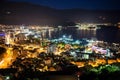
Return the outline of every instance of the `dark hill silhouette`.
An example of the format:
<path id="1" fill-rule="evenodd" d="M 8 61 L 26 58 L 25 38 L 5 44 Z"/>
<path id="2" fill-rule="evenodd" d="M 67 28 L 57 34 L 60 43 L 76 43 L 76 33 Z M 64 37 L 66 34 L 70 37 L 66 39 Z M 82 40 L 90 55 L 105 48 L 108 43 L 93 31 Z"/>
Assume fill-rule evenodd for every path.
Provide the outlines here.
<path id="1" fill-rule="evenodd" d="M 119 21 L 120 21 L 120 11 L 114 10 L 115 11 L 111 10 L 106 10 L 108 11 L 102 10 L 91 10 L 75 9 L 71 9 L 59 10 L 51 8 L 44 6 L 36 5 L 28 3 L 9 2 L 4 2 L 0 3 L 0 23 L 5 24 L 32 24 L 49 25 L 61 25 L 66 22 L 73 22 L 71 21 L 76 22 L 100 22 L 98 23 L 105 22 L 110 22 L 115 23 Z"/>
<path id="2" fill-rule="evenodd" d="M 27 3 L 23 3 L 11 2 L 7 2 L 2 6 L 1 19 L 1 23 L 10 24 L 37 24 L 46 25 L 50 25 L 54 23 L 56 24 L 59 17 L 58 18 L 59 13 L 57 13 L 57 10 L 50 8 L 42 6 L 34 5 Z"/>

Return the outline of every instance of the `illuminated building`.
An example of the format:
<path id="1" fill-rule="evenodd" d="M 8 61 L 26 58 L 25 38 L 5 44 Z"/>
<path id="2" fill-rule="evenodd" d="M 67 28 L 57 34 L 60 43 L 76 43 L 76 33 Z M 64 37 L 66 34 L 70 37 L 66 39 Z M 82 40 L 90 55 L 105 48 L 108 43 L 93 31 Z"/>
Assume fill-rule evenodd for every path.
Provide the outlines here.
<path id="1" fill-rule="evenodd" d="M 56 50 L 56 45 L 54 44 L 50 44 L 47 48 L 47 53 L 54 53 Z"/>
<path id="2" fill-rule="evenodd" d="M 5 37 L 5 44 L 9 45 L 10 43 L 11 37 L 10 36 L 10 32 L 6 34 Z"/>

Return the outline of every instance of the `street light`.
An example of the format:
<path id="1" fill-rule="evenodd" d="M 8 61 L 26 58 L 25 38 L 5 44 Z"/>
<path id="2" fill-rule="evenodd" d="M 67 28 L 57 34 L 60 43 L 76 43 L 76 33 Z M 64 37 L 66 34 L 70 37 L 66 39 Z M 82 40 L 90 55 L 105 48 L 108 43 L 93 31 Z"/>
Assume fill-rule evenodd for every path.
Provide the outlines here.
<path id="1" fill-rule="evenodd" d="M 77 73 L 77 80 L 81 80 L 80 79 L 81 72 L 77 72 L 76 75 Z"/>

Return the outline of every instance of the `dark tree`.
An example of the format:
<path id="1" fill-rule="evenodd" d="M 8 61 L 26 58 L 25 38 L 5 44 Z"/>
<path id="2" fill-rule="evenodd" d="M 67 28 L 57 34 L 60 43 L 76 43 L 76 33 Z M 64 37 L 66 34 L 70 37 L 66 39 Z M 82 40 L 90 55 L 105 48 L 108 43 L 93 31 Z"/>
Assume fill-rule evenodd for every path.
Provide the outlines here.
<path id="1" fill-rule="evenodd" d="M 6 49 L 2 47 L 0 47 L 0 55 L 6 52 Z"/>

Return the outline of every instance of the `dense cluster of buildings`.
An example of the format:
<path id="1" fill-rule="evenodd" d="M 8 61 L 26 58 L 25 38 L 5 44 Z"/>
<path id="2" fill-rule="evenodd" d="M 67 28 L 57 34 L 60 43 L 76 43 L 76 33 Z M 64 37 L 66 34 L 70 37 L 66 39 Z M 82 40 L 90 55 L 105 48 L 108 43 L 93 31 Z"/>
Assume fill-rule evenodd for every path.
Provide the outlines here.
<path id="1" fill-rule="evenodd" d="M 37 26 L 30 26 L 24 27 L 23 25 L 21 26 L 14 26 L 0 25 L 1 30 L 0 35 L 0 47 L 4 47 L 6 50 L 3 55 L 4 55 L 1 60 L 0 63 L 0 67 L 1 69 L 8 68 L 13 68 L 18 70 L 18 72 L 21 72 L 25 70 L 38 71 L 42 72 L 51 71 L 73 70 L 82 67 L 84 67 L 86 64 L 95 67 L 100 65 L 109 64 L 113 63 L 120 62 L 120 43 L 108 43 L 103 41 L 91 40 L 84 38 L 85 39 L 76 40 L 72 39 L 71 36 L 62 35 L 64 36 L 59 38 L 53 39 L 49 39 L 45 37 L 46 34 L 44 33 L 48 32 L 49 37 L 51 32 L 52 31 L 56 29 L 52 27 L 46 27 L 48 26 L 43 27 Z M 70 68 L 71 66 L 72 68 L 72 69 Z"/>

